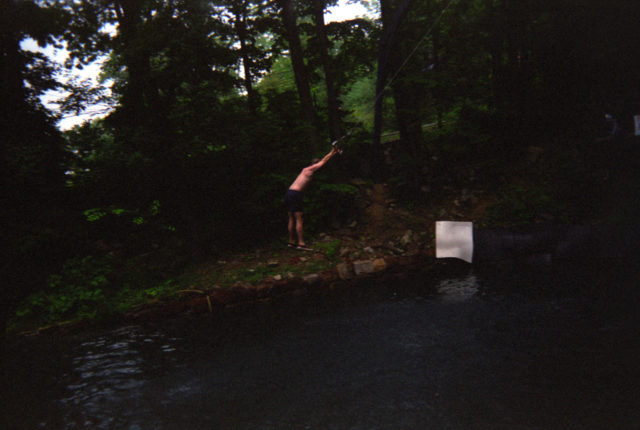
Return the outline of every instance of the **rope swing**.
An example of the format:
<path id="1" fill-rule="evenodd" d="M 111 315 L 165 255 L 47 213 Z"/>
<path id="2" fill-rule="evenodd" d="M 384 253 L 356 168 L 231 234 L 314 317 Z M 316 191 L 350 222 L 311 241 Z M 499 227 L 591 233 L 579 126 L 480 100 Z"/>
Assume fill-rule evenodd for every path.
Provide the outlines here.
<path id="1" fill-rule="evenodd" d="M 388 81 L 384 84 L 386 73 L 386 68 L 393 44 L 394 37 L 402 19 L 408 10 L 409 0 L 404 0 L 396 11 L 389 27 L 385 31 L 382 36 L 379 43 L 378 72 L 376 86 L 376 93 L 373 105 L 375 111 L 374 116 L 374 136 L 373 140 L 374 150 L 374 163 L 380 162 L 379 152 L 381 131 L 382 117 L 381 109 L 382 105 L 382 97 L 387 88 L 396 80 L 400 73 L 417 51 L 420 46 L 430 35 L 455 0 L 450 0 L 442 10 L 422 37 L 415 45 Z M 349 137 L 354 132 L 355 126 L 350 131 L 338 139 L 332 142 L 332 146 L 335 146 Z M 379 168 L 374 168 L 373 172 L 379 172 Z"/>

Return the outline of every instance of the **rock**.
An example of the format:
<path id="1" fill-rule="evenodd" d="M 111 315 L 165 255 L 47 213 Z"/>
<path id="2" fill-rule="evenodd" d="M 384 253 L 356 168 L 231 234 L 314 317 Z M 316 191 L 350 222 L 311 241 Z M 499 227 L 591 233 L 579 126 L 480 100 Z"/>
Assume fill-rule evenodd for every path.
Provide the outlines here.
<path id="1" fill-rule="evenodd" d="M 275 281 L 280 281 L 282 280 L 282 276 L 279 274 L 276 275 L 274 275 L 273 278 Z"/>
<path id="2" fill-rule="evenodd" d="M 406 245 L 412 242 L 412 239 L 413 233 L 411 230 L 407 230 L 403 236 L 401 240 L 402 245 Z"/>
<path id="3" fill-rule="evenodd" d="M 369 274 L 374 272 L 374 268 L 373 261 L 371 260 L 363 260 L 359 261 L 355 261 L 353 264 L 353 269 L 356 276 L 359 276 L 363 274 Z"/>
<path id="4" fill-rule="evenodd" d="M 374 249 L 372 247 L 368 246 L 364 248 L 363 247 L 363 251 L 367 253 L 371 253 L 371 254 L 375 253 Z"/>
<path id="5" fill-rule="evenodd" d="M 384 270 L 387 268 L 387 264 L 384 258 L 378 258 L 373 261 L 373 268 L 374 272 L 379 272 Z"/>
<path id="6" fill-rule="evenodd" d="M 386 247 L 386 248 L 390 250 L 395 254 L 402 254 L 406 251 L 404 249 L 398 248 L 394 242 L 393 241 L 389 241 Z"/>
<path id="7" fill-rule="evenodd" d="M 303 277 L 303 281 L 308 284 L 312 286 L 318 285 L 322 283 L 322 277 L 318 274 L 310 274 Z"/>
<path id="8" fill-rule="evenodd" d="M 353 278 L 354 277 L 354 273 L 352 265 L 347 263 L 341 263 L 336 266 L 336 270 L 338 271 L 338 276 L 343 280 L 348 280 Z"/>
<path id="9" fill-rule="evenodd" d="M 350 253 L 350 249 L 348 247 L 344 247 L 340 249 L 339 254 L 340 257 L 344 257 Z"/>
<path id="10" fill-rule="evenodd" d="M 270 267 L 275 267 L 279 266 L 279 261 L 277 260 L 272 259 L 267 261 L 267 266 Z"/>

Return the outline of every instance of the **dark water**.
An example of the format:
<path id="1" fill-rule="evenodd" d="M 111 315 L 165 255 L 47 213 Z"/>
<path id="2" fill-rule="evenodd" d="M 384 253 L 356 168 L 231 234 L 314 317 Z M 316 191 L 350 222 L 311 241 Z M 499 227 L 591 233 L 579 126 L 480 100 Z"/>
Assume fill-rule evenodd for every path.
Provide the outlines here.
<path id="1" fill-rule="evenodd" d="M 1 390 L 7 399 L 1 405 L 10 429 L 518 429 L 640 429 L 640 330 L 638 276 L 634 271 L 582 268 L 515 271 L 498 269 L 483 274 L 463 268 L 437 278 L 425 273 L 360 285 L 331 294 L 295 298 L 265 306 L 241 308 L 222 316 L 201 316 L 59 338 L 26 339 L 8 346 Z"/>

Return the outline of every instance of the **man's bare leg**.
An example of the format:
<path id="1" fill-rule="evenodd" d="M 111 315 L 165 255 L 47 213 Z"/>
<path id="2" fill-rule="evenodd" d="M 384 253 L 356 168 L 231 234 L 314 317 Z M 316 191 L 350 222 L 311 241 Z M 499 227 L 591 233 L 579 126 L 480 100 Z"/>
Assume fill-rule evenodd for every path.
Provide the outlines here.
<path id="1" fill-rule="evenodd" d="M 292 212 L 288 212 L 288 228 L 289 240 L 289 244 L 294 245 L 296 244 L 296 223 L 294 215 Z"/>
<path id="2" fill-rule="evenodd" d="M 294 213 L 295 219 L 295 226 L 297 234 L 298 240 L 298 245 L 301 246 L 306 246 L 303 237 L 303 216 L 302 212 L 296 212 Z"/>

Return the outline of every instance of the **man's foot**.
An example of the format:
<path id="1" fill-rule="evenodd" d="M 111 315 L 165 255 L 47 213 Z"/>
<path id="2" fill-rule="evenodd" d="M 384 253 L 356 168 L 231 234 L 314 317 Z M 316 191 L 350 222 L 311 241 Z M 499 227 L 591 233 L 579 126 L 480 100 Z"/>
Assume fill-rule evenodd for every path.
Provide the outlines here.
<path id="1" fill-rule="evenodd" d="M 297 245 L 295 243 L 291 243 L 291 242 L 287 244 L 287 247 L 292 248 L 297 248 Z"/>
<path id="2" fill-rule="evenodd" d="M 313 251 L 313 249 L 308 247 L 304 244 L 299 244 L 297 247 L 297 249 L 305 251 Z"/>

